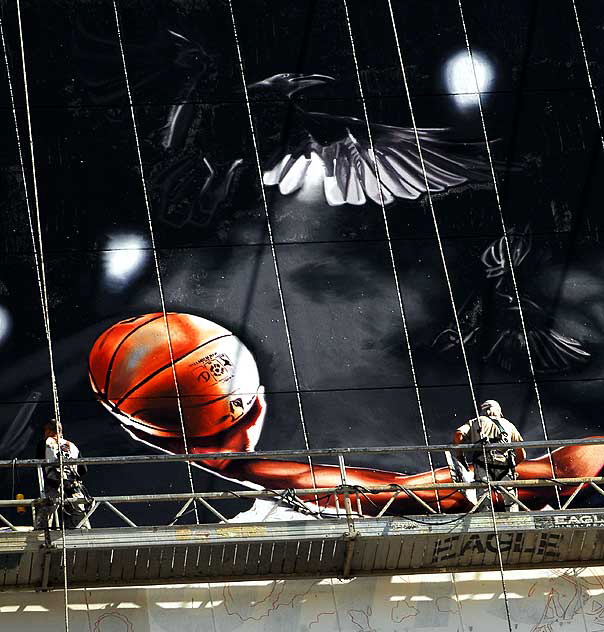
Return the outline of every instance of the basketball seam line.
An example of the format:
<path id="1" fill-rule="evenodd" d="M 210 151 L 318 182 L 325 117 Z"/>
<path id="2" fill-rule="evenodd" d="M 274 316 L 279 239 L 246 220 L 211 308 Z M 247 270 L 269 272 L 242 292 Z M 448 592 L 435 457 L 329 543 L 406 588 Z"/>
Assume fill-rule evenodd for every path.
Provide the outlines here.
<path id="1" fill-rule="evenodd" d="M 200 408 L 213 404 L 232 395 L 238 395 L 238 393 L 226 393 L 220 396 L 208 401 L 198 404 L 187 406 L 187 409 L 191 409 Z M 140 409 L 127 414 L 134 416 L 142 412 L 149 410 L 155 410 L 149 407 L 144 408 Z M 194 397 L 202 397 L 200 396 L 191 396 Z"/>
<path id="2" fill-rule="evenodd" d="M 196 351 L 213 342 L 222 338 L 228 337 L 233 335 L 232 333 L 228 333 L 209 340 L 198 346 L 171 362 L 154 371 L 132 388 L 120 398 L 117 401 L 114 405 L 117 407 L 123 403 L 130 395 L 161 372 L 170 367 L 190 355 Z"/>
<path id="3" fill-rule="evenodd" d="M 108 398 L 111 375 L 116 356 L 124 343 L 129 337 L 149 323 L 150 323 L 163 317 L 163 313 L 159 313 L 159 314 L 137 326 L 124 336 L 115 349 L 107 367 L 104 392 L 106 397 Z"/>
<path id="4" fill-rule="evenodd" d="M 88 375 L 96 396 L 105 399 L 106 395 L 101 389 L 98 384 L 92 369 L 90 358 L 91 353 L 89 353 L 87 360 Z M 103 333 L 92 346 L 98 348 L 102 347 L 111 332 L 112 326 Z M 118 322 L 116 325 L 126 323 L 141 317 L 140 316 L 127 319 Z"/>
<path id="5" fill-rule="evenodd" d="M 91 362 L 90 358 L 90 354 L 89 352 L 87 360 L 88 374 L 92 384 L 94 390 L 96 395 L 104 397 L 104 395 L 97 382 L 92 370 Z M 103 341 L 99 346 L 103 344 L 105 340 L 108 336 L 110 329 L 106 331 L 102 337 Z M 100 338 L 94 343 L 93 348 L 99 342 Z"/>
<path id="6" fill-rule="evenodd" d="M 128 416 L 136 418 L 137 423 L 148 428 L 153 429 L 156 427 L 140 420 L 137 416 L 142 412 L 154 409 L 148 408 L 142 408 L 144 409 L 139 409 L 131 413 L 127 413 Z M 213 404 L 226 398 L 230 397 L 233 393 L 227 393 L 215 399 L 196 406 L 192 406 L 188 408 L 200 408 L 209 405 Z"/>

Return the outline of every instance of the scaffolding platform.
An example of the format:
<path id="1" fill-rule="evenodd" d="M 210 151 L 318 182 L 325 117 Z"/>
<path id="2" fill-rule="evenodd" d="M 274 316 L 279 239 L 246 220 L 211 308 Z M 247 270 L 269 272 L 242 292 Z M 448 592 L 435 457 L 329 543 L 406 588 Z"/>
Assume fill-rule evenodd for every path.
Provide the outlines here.
<path id="1" fill-rule="evenodd" d="M 68 585 L 73 588 L 289 578 L 351 577 L 355 576 L 495 570 L 499 568 L 497 539 L 504 569 L 509 570 L 602 565 L 604 558 L 604 511 L 567 510 L 524 513 L 497 514 L 497 536 L 490 513 L 461 516 L 443 515 L 355 519 L 353 526 L 345 519 L 242 524 L 215 524 L 163 527 L 127 527 L 66 531 L 64 540 Z M 50 539 L 41 531 L 19 531 L 0 534 L 0 590 L 35 589 L 40 590 L 63 589 L 63 534 L 59 531 L 49 531 Z"/>

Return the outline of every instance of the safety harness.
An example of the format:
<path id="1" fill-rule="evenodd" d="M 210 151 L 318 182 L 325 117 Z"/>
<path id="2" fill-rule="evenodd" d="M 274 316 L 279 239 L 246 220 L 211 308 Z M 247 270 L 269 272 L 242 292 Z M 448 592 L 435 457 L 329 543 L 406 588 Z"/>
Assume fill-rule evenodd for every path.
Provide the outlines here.
<path id="1" fill-rule="evenodd" d="M 64 510 L 65 514 L 75 514 L 81 512 L 87 512 L 92 505 L 93 500 L 89 494 L 82 480 L 80 469 L 86 468 L 86 466 L 68 464 L 63 466 L 62 472 L 63 486 L 65 496 L 71 498 L 78 496 L 86 500 L 85 504 L 79 505 L 79 509 L 75 509 L 76 506 L 71 506 L 65 505 Z M 59 463 L 59 449 L 64 459 L 68 459 L 72 457 L 68 442 L 64 441 L 56 441 L 56 447 L 52 448 L 53 455 L 57 461 L 56 465 L 50 465 L 45 468 L 45 474 L 46 484 L 55 489 L 59 489 L 61 478 L 61 471 Z"/>
<path id="2" fill-rule="evenodd" d="M 515 466 L 515 453 L 513 449 L 498 450 L 494 449 L 485 451 L 488 466 L 500 469 L 510 469 L 513 473 Z M 478 443 L 478 445 L 488 444 L 509 443 L 509 435 L 497 418 L 489 417 L 489 419 L 497 428 L 499 432 L 497 437 L 490 438 L 482 435 L 482 422 L 480 416 L 478 420 L 481 439 Z M 479 450 L 476 454 L 474 461 L 479 464 L 485 466 L 483 452 Z"/>

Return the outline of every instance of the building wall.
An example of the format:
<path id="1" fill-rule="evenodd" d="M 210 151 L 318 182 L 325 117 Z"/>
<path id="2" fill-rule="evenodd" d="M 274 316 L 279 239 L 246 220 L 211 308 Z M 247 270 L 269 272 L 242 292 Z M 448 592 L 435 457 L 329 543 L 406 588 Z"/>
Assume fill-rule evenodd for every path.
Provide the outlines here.
<path id="1" fill-rule="evenodd" d="M 118 589 L 69 590 L 69 628 L 71 632 L 280 632 L 284 630 L 295 632 L 475 632 L 508 630 L 500 573 L 476 573 L 360 578 L 348 580 L 304 580 L 266 581 Z M 604 570 L 596 568 L 585 569 L 505 572 L 505 580 L 512 630 L 520 632 L 582 632 L 601 629 L 604 625 Z M 59 632 L 64 630 L 64 594 L 59 591 L 51 593 L 22 593 L 0 594 L 0 627 L 4 630 Z"/>
<path id="2" fill-rule="evenodd" d="M 447 443 L 456 427 L 476 412 L 474 399 L 496 398 L 527 439 L 578 438 L 600 434 L 604 345 L 600 184 L 604 173 L 601 134 L 590 84 L 602 102 L 602 12 L 599 2 L 577 1 L 584 51 L 571 1 L 462 2 L 463 16 L 457 0 L 400 0 L 380 1 L 168 0 L 120 0 L 116 14 L 111 0 L 21 0 L 21 30 L 14 2 L 1 2 L 9 75 L 0 60 L 0 125 L 5 139 L 0 155 L 0 458 L 33 457 L 44 420 L 60 414 L 65 432 L 89 457 L 170 451 L 227 451 Z M 308 486 L 313 478 L 299 466 L 230 463 L 226 460 L 189 471 L 179 464 L 91 469 L 86 482 L 93 495 L 202 491 L 241 484 L 279 487 Z M 442 455 L 408 454 L 346 457 L 349 466 L 415 474 L 446 465 Z M 169 329 L 174 358 L 194 351 L 222 326 L 234 336 L 169 370 Z M 35 476 L 1 477 L 4 498 L 14 491 L 37 495 Z M 274 158 L 303 151 L 297 168 L 277 187 Z M 473 50 L 496 180 L 492 175 L 478 99 L 465 36 Z M 338 187 L 359 181 L 356 197 L 326 198 L 338 154 Z M 574 456 L 572 476 L 598 473 L 604 462 L 581 453 Z M 292 102 L 275 75 L 321 75 L 312 85 L 302 78 Z M 162 523 L 170 512 L 130 507 L 134 522 Z M 413 124 L 418 125 L 429 178 L 441 174 L 428 199 Z M 370 133 L 385 163 L 380 198 L 372 165 Z M 502 216 L 512 243 L 518 295 L 504 249 Z M 323 480 L 338 485 L 339 473 L 315 459 Z M 36 168 L 37 211 L 26 112 L 27 102 Z M 116 516 L 98 511 L 92 521 L 97 526 L 117 524 Z M 536 509 L 558 501 L 550 498 L 524 497 Z M 365 470 L 355 479 L 366 486 L 381 476 Z M 264 388 L 263 420 L 254 399 L 260 383 Z M 228 518 L 250 507 L 243 502 L 225 508 Z M 123 346 L 127 330 L 153 319 Z M 469 372 L 463 362 L 459 338 L 465 339 Z M 423 510 L 409 501 L 399 513 Z M 587 489 L 574 503 L 593 502 Z M 52 340 L 53 390 L 47 333 Z M 20 52 L 24 47 L 28 101 Z M 167 327 L 160 317 L 164 307 L 171 314 Z M 532 342 L 532 368 L 527 353 L 527 336 Z M 214 396 L 221 405 L 199 407 Z"/>

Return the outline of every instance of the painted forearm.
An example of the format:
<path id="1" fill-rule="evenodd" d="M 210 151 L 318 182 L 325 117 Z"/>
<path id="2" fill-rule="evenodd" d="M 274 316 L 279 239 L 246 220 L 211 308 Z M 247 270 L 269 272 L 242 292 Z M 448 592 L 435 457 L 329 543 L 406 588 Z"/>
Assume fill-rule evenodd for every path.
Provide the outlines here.
<path id="1" fill-rule="evenodd" d="M 258 461 L 234 461 L 223 473 L 228 476 L 252 483 L 270 489 L 280 489 L 335 488 L 342 484 L 339 467 L 327 465 L 313 465 L 312 472 L 309 465 L 297 462 L 256 460 Z M 375 487 L 393 485 L 393 492 L 410 484 L 432 484 L 434 479 L 431 472 L 425 472 L 411 476 L 389 471 L 352 467 L 346 467 L 346 481 L 348 485 L 359 487 L 358 497 L 364 513 L 375 515 L 392 497 L 392 492 L 386 491 L 375 493 L 368 491 Z M 394 513 L 414 513 L 423 512 L 422 505 L 410 494 L 401 489 L 391 508 Z M 466 505 L 464 497 L 456 491 L 447 495 L 447 502 L 443 509 L 449 510 L 456 504 Z M 434 490 L 424 490 L 415 492 L 418 497 L 432 506 L 436 506 L 436 496 Z M 435 479 L 439 482 L 450 481 L 448 470 L 441 468 L 435 471 Z M 335 507 L 334 496 L 320 500 L 319 505 L 326 507 Z M 313 502 L 317 500 L 314 495 L 305 495 L 303 499 Z M 339 504 L 343 506 L 344 496 L 338 493 Z M 356 508 L 356 494 L 352 506 Z"/>

